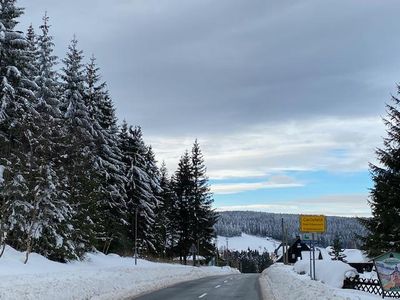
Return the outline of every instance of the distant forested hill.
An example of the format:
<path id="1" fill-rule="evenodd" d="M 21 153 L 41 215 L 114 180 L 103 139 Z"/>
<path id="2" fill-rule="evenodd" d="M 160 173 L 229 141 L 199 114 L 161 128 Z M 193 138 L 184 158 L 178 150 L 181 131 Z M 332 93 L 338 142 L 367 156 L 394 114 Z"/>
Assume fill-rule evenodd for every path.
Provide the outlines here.
<path id="1" fill-rule="evenodd" d="M 224 236 L 239 236 L 242 232 L 253 235 L 271 237 L 280 240 L 282 239 L 281 224 L 281 219 L 284 218 L 284 223 L 288 230 L 289 242 L 299 234 L 299 215 L 291 214 L 278 214 L 261 212 L 241 211 L 228 211 L 226 212 L 220 212 L 220 217 L 218 222 L 215 226 L 217 235 Z M 342 247 L 349 248 L 360 248 L 361 242 L 357 239 L 357 235 L 366 235 L 366 229 L 360 224 L 356 218 L 344 217 L 329 217 L 327 219 L 327 232 L 318 237 L 319 245 L 324 246 L 331 245 L 336 234 L 339 234 L 340 238 L 343 243 Z"/>

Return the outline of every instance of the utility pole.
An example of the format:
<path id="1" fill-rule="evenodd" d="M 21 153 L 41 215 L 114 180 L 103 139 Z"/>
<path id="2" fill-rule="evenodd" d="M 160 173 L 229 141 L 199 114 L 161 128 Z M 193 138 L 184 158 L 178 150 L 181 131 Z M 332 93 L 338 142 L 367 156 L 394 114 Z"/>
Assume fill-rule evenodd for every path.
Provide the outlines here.
<path id="1" fill-rule="evenodd" d="M 289 251 L 288 235 L 288 230 L 289 229 L 285 228 L 285 240 L 286 250 L 285 257 L 286 263 L 284 264 L 289 264 L 289 253 L 288 249 Z"/>
<path id="2" fill-rule="evenodd" d="M 138 221 L 137 223 L 138 215 L 138 207 L 136 207 L 135 212 L 135 233 L 134 240 L 135 238 L 134 247 L 135 247 L 134 251 L 135 261 L 135 265 L 137 265 L 137 253 L 138 255 L 137 246 L 137 235 L 138 227 L 137 225 Z"/>
<path id="3" fill-rule="evenodd" d="M 198 239 L 197 242 L 197 249 L 198 263 L 200 267 L 200 239 Z"/>
<path id="4" fill-rule="evenodd" d="M 316 276 L 315 272 L 316 274 L 315 263 L 315 242 L 314 233 L 312 233 L 313 246 L 312 251 L 313 249 L 313 280 L 316 280 Z"/>
<path id="5" fill-rule="evenodd" d="M 229 240 L 227 236 L 226 239 L 226 257 L 228 267 L 229 265 L 229 253 L 228 250 L 229 252 L 228 248 L 229 250 L 228 246 L 228 242 Z"/>
<path id="6" fill-rule="evenodd" d="M 281 219 L 281 223 L 282 237 L 282 241 L 281 246 L 282 244 L 283 253 L 282 257 L 283 259 L 283 263 L 286 264 L 286 247 L 285 238 L 284 225 L 284 221 L 282 217 Z"/>
<path id="7" fill-rule="evenodd" d="M 219 266 L 219 259 L 220 255 L 218 247 L 216 249 L 216 254 L 215 252 L 216 256 L 215 261 L 215 265 L 213 266 Z"/>

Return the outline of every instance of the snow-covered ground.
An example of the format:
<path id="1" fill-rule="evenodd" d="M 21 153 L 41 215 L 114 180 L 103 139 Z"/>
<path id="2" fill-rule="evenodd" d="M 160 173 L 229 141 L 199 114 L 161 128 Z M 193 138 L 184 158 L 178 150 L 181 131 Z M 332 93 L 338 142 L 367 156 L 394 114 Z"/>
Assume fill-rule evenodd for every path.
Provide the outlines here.
<path id="1" fill-rule="evenodd" d="M 315 275 L 316 279 L 331 286 L 331 287 L 340 288 L 343 286 L 343 282 L 346 277 L 353 277 L 358 274 L 357 270 L 349 265 L 341 261 L 325 260 L 315 260 Z M 294 271 L 300 274 L 305 274 L 309 276 L 310 272 L 310 262 L 306 260 L 302 260 L 295 263 L 294 267 Z"/>
<path id="2" fill-rule="evenodd" d="M 375 300 L 382 298 L 379 296 L 355 290 L 351 290 L 336 288 L 320 281 L 312 281 L 307 274 L 301 275 L 296 273 L 293 266 L 286 266 L 282 264 L 274 264 L 263 272 L 260 281 L 263 291 L 264 299 L 275 300 L 308 300 L 312 299 L 331 300 Z M 342 266 L 331 269 L 343 269 Z M 323 269 L 331 267 L 327 265 L 323 267 Z M 322 271 L 328 273 L 329 269 Z M 317 268 L 316 274 L 318 274 L 318 270 Z M 336 282 L 337 280 L 332 281 Z"/>
<path id="3" fill-rule="evenodd" d="M 229 237 L 229 238 L 222 236 L 217 236 L 217 241 L 218 249 L 226 249 L 227 245 L 227 238 L 228 240 L 228 249 L 233 250 L 241 251 L 245 251 L 249 248 L 252 250 L 257 250 L 261 252 L 272 252 L 279 246 L 280 242 L 268 237 L 262 237 L 254 236 L 243 233 L 240 237 Z"/>
<path id="4" fill-rule="evenodd" d="M 226 267 L 194 267 L 175 264 L 167 264 L 155 263 L 139 259 L 136 267 L 133 258 L 124 258 L 114 254 L 106 255 L 100 253 L 88 254 L 86 261 L 63 264 L 51 261 L 32 252 L 27 265 L 23 264 L 24 254 L 7 246 L 4 256 L 0 258 L 0 299 L 11 300 L 18 299 L 39 299 L 43 300 L 64 299 L 123 299 L 180 282 L 213 275 L 220 275 L 238 273 L 237 270 Z"/>
<path id="5" fill-rule="evenodd" d="M 369 262 L 370 260 L 367 256 L 365 252 L 358 249 L 344 249 L 343 253 L 346 255 L 345 260 L 350 263 L 352 262 L 356 263 Z"/>

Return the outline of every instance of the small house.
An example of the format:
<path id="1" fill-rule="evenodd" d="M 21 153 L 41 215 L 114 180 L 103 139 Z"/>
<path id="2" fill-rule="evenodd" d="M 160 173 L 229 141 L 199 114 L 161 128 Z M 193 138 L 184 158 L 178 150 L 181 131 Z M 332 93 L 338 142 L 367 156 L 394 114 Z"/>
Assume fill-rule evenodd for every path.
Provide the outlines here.
<path id="1" fill-rule="evenodd" d="M 288 262 L 290 263 L 294 263 L 301 259 L 306 259 L 306 257 L 301 257 L 303 256 L 310 251 L 310 247 L 298 237 L 296 237 L 296 239 L 294 243 L 288 248 Z M 283 249 L 283 244 L 281 243 L 277 249 L 276 248 L 274 252 L 277 256 L 279 250 L 282 246 Z M 283 256 L 282 254 L 278 256 L 277 262 L 283 262 Z"/>

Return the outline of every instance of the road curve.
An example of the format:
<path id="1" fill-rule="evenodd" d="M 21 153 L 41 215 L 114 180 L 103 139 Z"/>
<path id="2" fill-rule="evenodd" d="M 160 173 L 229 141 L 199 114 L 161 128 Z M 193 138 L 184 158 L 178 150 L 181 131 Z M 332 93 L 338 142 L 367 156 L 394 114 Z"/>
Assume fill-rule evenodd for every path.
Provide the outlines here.
<path id="1" fill-rule="evenodd" d="M 131 299 L 140 300 L 188 300 L 192 299 L 211 300 L 233 299 L 242 300 L 263 300 L 260 294 L 259 279 L 259 274 L 238 274 L 236 275 L 207 277 L 200 279 L 177 284 L 157 291 L 136 297 Z"/>

